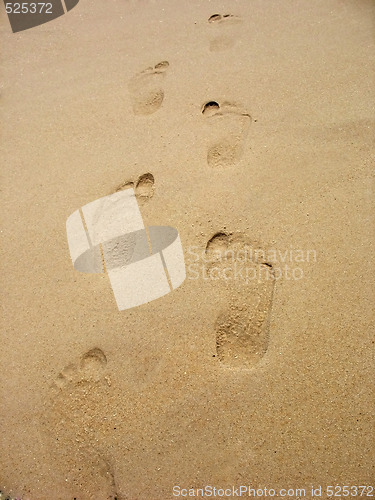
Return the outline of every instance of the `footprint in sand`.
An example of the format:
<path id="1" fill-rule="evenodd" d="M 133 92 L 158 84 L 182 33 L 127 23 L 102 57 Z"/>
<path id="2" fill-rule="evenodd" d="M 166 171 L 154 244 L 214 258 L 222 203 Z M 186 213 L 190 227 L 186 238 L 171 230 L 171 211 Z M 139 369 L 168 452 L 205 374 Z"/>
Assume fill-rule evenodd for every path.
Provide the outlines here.
<path id="1" fill-rule="evenodd" d="M 216 337 L 216 357 L 222 364 L 232 368 L 249 369 L 255 366 L 264 356 L 268 348 L 269 340 L 269 328 L 275 281 L 272 266 L 264 260 L 265 252 L 256 244 L 251 242 L 241 234 L 218 232 L 208 241 L 206 248 L 206 268 L 207 276 L 211 279 L 212 293 L 215 294 L 219 310 L 214 323 L 214 329 Z"/>
<path id="2" fill-rule="evenodd" d="M 234 104 L 227 102 L 220 104 L 215 101 L 208 101 L 203 106 L 201 111 L 203 116 L 206 120 L 208 145 L 207 160 L 208 165 L 213 168 L 234 166 L 239 162 L 243 155 L 245 142 L 250 126 L 252 119 L 249 113 L 242 111 Z"/>
<path id="3" fill-rule="evenodd" d="M 95 347 L 87 352 L 75 363 L 70 364 L 61 371 L 51 386 L 51 396 L 44 406 L 41 418 L 43 426 L 46 431 L 46 438 L 50 448 L 52 459 L 56 460 L 56 465 L 64 476 L 70 487 L 73 496 L 77 498 L 100 498 L 111 500 L 119 500 L 113 469 L 107 456 L 107 452 L 101 446 L 105 447 L 105 437 L 109 431 L 109 415 L 113 411 L 109 408 L 111 380 L 107 368 L 107 359 L 105 353 L 99 348 Z M 90 485 L 90 491 L 82 489 L 82 485 Z"/>
<path id="4" fill-rule="evenodd" d="M 154 66 L 146 69 L 132 78 L 129 83 L 129 90 L 131 97 L 134 114 L 139 115 L 149 115 L 157 111 L 161 106 L 164 99 L 163 81 L 170 63 L 163 61 Z"/>
<path id="5" fill-rule="evenodd" d="M 92 382 L 98 382 L 102 377 L 104 368 L 107 363 L 106 357 L 102 350 L 98 348 L 94 348 L 83 355 L 80 360 L 80 364 L 70 364 L 61 371 L 54 384 L 57 388 L 61 389 L 70 384 L 82 384 Z"/>
<path id="6" fill-rule="evenodd" d="M 152 197 L 154 193 L 155 187 L 155 180 L 153 174 L 149 172 L 141 175 L 135 180 L 130 180 L 126 181 L 117 187 L 115 191 L 117 192 L 129 188 L 133 188 L 138 201 L 141 205 L 148 201 Z"/>
<path id="7" fill-rule="evenodd" d="M 209 49 L 213 52 L 226 50 L 234 46 L 239 36 L 242 23 L 242 19 L 240 17 L 229 14 L 219 15 L 221 14 L 213 14 L 208 20 L 210 32 L 209 37 Z"/>

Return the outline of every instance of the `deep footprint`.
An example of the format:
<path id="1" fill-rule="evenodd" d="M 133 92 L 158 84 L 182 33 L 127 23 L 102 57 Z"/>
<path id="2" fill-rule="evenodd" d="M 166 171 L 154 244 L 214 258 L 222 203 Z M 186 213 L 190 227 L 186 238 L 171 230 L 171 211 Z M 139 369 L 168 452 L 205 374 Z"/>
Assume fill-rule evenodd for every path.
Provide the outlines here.
<path id="1" fill-rule="evenodd" d="M 225 251 L 228 250 L 229 243 L 230 241 L 230 237 L 228 233 L 222 232 L 217 232 L 213 236 L 207 243 L 205 252 L 208 259 L 212 260 L 217 259 L 223 256 Z"/>
<path id="2" fill-rule="evenodd" d="M 275 282 L 272 267 L 269 263 L 257 258 L 263 252 L 256 253 L 257 247 L 253 244 L 249 243 L 245 237 L 239 234 L 235 235 L 224 232 L 217 232 L 208 242 L 206 247 L 207 275 L 214 279 L 213 283 L 221 309 L 214 324 L 214 328 L 216 339 L 216 357 L 223 365 L 233 368 L 248 369 L 252 368 L 263 358 L 267 351 L 269 343 L 269 327 Z"/>
<path id="3" fill-rule="evenodd" d="M 210 51 L 214 52 L 226 50 L 231 48 L 235 45 L 237 40 L 239 37 L 242 20 L 240 17 L 230 14 L 213 14 L 208 20 L 210 32 L 209 43 L 209 47 Z"/>
<path id="4" fill-rule="evenodd" d="M 146 173 L 141 175 L 136 182 L 135 187 L 135 193 L 139 200 L 142 202 L 146 201 L 152 197 L 154 193 L 154 181 L 155 183 L 154 176 L 150 173 Z"/>
<path id="5" fill-rule="evenodd" d="M 153 174 L 149 172 L 141 175 L 134 181 L 132 180 L 127 180 L 117 187 L 115 191 L 117 192 L 129 188 L 133 188 L 138 201 L 142 204 L 147 201 L 153 196 L 155 188 L 155 180 Z"/>
<path id="6" fill-rule="evenodd" d="M 220 104 L 215 101 L 209 101 L 203 105 L 201 112 L 206 121 L 208 142 L 207 163 L 212 168 L 228 167 L 236 165 L 241 159 L 243 155 L 245 142 L 250 126 L 252 119 L 249 113 L 240 110 L 236 105 L 226 102 Z"/>
<path id="7" fill-rule="evenodd" d="M 154 113 L 161 107 L 164 97 L 163 81 L 170 63 L 163 61 L 154 66 L 153 68 L 148 68 L 132 78 L 129 83 L 129 90 L 131 97 L 132 105 L 134 114 L 139 115 L 149 115 Z"/>

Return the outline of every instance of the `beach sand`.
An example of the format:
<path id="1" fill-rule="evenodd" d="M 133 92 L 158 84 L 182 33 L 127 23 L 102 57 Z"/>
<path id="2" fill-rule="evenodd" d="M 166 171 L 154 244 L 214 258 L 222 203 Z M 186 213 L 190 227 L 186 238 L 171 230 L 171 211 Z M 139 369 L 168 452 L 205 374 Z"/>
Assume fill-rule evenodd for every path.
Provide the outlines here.
<path id="1" fill-rule="evenodd" d="M 176 488 L 251 486 L 262 490 L 256 498 L 269 498 L 263 489 L 294 489 L 284 498 L 305 498 L 297 489 L 322 488 L 321 498 L 328 498 L 327 485 L 370 485 L 374 477 L 373 388 L 374 219 L 373 148 L 374 132 L 374 3 L 366 0 L 237 1 L 117 0 L 102 2 L 81 1 L 68 14 L 43 25 L 13 35 L 3 8 L 0 15 L 2 47 L 0 105 L 2 120 L 2 293 L 0 490 L 5 494 L 31 500 L 164 500 L 176 498 Z M 67 217 L 85 204 L 125 188 L 130 182 L 135 187 L 145 225 L 170 225 L 178 230 L 184 250 L 187 278 L 179 288 L 161 298 L 129 310 L 118 311 L 107 275 L 77 273 L 70 258 L 65 225 Z M 248 264 L 255 279 L 235 277 L 234 262 L 243 249 L 258 251 L 259 259 Z M 232 258 L 218 259 L 224 250 L 232 250 Z M 230 280 L 222 276 L 228 266 L 232 272 Z"/>

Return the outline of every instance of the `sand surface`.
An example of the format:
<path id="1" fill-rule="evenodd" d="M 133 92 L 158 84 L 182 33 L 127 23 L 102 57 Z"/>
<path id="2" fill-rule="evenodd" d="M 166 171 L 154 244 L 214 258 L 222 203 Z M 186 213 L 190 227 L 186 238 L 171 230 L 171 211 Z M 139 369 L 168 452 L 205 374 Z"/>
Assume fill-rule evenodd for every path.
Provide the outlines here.
<path id="1" fill-rule="evenodd" d="M 42 26 L 12 34 L 3 7 L 1 11 L 2 223 L 2 292 L 0 488 L 6 494 L 32 500 L 170 500 L 174 488 L 250 486 L 258 488 L 304 488 L 311 499 L 311 487 L 323 486 L 321 498 L 327 498 L 326 485 L 369 485 L 374 478 L 373 389 L 374 219 L 373 149 L 374 139 L 374 3 L 366 0 L 270 1 L 82 0 L 71 12 Z M 130 310 L 118 311 L 107 275 L 77 273 L 70 259 L 65 226 L 67 217 L 81 206 L 123 188 L 133 182 L 145 224 L 177 227 L 185 253 L 187 279 L 178 289 L 161 298 Z M 223 278 L 223 269 L 234 265 L 233 259 L 218 260 L 219 251 L 261 248 L 265 255 L 248 267 L 265 273 L 251 280 Z M 292 275 L 277 270 L 287 264 Z"/>

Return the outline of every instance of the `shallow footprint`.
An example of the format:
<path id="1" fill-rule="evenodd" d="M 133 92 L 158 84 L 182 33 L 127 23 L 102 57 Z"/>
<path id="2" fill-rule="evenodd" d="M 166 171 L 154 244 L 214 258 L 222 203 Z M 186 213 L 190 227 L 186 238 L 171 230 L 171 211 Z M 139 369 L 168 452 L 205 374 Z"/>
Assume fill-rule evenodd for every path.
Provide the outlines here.
<path id="1" fill-rule="evenodd" d="M 164 99 L 163 81 L 170 63 L 163 61 L 151 68 L 151 67 L 134 76 L 129 83 L 129 91 L 131 95 L 132 105 L 134 114 L 139 115 L 149 115 L 157 111 L 161 106 Z"/>
<path id="2" fill-rule="evenodd" d="M 213 14 L 208 20 L 210 32 L 209 43 L 209 49 L 213 52 L 226 50 L 234 46 L 239 36 L 242 20 L 240 17 L 229 14 L 219 15 L 221 14 Z"/>
<path id="3" fill-rule="evenodd" d="M 212 168 L 234 166 L 239 162 L 243 154 L 245 141 L 249 130 L 252 119 L 249 113 L 242 111 L 235 105 L 228 102 L 219 103 L 215 101 L 208 101 L 203 106 L 201 112 L 206 119 L 208 144 L 207 159 L 207 164 Z"/>
<path id="4" fill-rule="evenodd" d="M 44 406 L 41 418 L 47 442 L 59 473 L 64 475 L 71 489 L 72 495 L 81 498 L 88 498 L 119 499 L 113 470 L 106 456 L 106 452 L 100 448 L 100 442 L 104 442 L 103 438 L 108 432 L 108 415 L 111 411 L 109 402 L 111 381 L 107 369 L 107 357 L 100 348 L 96 347 L 87 352 L 75 363 L 70 364 L 62 370 L 51 387 L 51 396 Z"/>
<path id="5" fill-rule="evenodd" d="M 251 243 L 241 234 L 234 235 L 224 232 L 217 232 L 208 242 L 206 248 L 206 267 L 207 277 L 212 280 L 213 293 L 217 298 L 220 309 L 214 324 L 214 328 L 216 339 L 216 357 L 224 365 L 234 368 L 249 369 L 256 365 L 263 357 L 267 351 L 269 342 L 269 326 L 275 281 L 272 266 L 261 258 L 265 253 L 256 245 Z"/>
<path id="6" fill-rule="evenodd" d="M 94 348 L 89 351 L 83 355 L 80 362 L 81 374 L 83 380 L 90 380 L 99 381 L 103 375 L 103 370 L 107 363 L 107 359 L 103 351 L 98 348 Z"/>
<path id="7" fill-rule="evenodd" d="M 69 364 L 61 371 L 52 386 L 62 390 L 64 387 L 69 385 L 84 384 L 92 381 L 97 382 L 103 379 L 108 379 L 104 375 L 104 369 L 107 363 L 107 359 L 103 351 L 98 348 L 93 348 L 81 357 L 79 364 Z"/>

